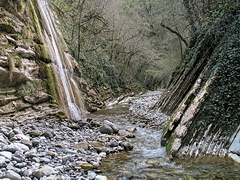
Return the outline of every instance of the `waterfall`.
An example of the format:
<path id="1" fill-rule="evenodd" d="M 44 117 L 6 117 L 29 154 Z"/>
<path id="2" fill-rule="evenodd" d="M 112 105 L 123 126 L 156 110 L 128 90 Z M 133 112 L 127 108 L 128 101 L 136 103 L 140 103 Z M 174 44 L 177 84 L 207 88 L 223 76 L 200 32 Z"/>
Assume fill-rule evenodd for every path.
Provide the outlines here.
<path id="1" fill-rule="evenodd" d="M 49 48 L 47 52 L 51 52 L 51 57 L 55 60 L 54 62 L 57 68 L 58 73 L 60 78 L 63 90 L 64 90 L 65 98 L 67 102 L 68 110 L 69 117 L 75 120 L 81 120 L 82 118 L 80 109 L 75 101 L 74 93 L 71 86 L 70 80 L 70 78 L 72 82 L 72 77 L 68 77 L 68 73 L 69 71 L 66 64 L 64 59 L 65 58 L 65 53 L 59 42 L 59 34 L 56 27 L 54 18 L 51 12 L 51 10 L 46 0 L 38 0 L 38 4 L 40 13 L 42 17 L 42 21 L 44 22 L 44 35 L 46 47 Z M 72 70 L 74 69 L 70 69 L 70 72 L 74 71 Z"/>

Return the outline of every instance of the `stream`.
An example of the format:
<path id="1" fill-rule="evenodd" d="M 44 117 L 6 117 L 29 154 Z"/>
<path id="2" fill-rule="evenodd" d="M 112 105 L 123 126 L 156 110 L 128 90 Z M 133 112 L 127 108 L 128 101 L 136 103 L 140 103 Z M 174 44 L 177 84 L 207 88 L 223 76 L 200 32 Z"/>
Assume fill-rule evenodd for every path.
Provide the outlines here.
<path id="1" fill-rule="evenodd" d="M 231 160 L 214 157 L 208 157 L 195 159 L 185 158 L 174 159 L 174 160 L 169 159 L 166 153 L 165 147 L 161 147 L 160 142 L 162 134 L 161 128 L 159 128 L 160 124 L 166 123 L 168 117 L 156 111 L 152 112 L 151 108 L 162 93 L 154 91 L 137 97 L 127 98 L 113 103 L 109 103 L 108 109 L 102 110 L 90 115 L 93 118 L 99 121 L 107 120 L 116 124 L 120 128 L 119 135 L 127 135 L 130 143 L 134 145 L 133 151 L 109 155 L 102 163 L 100 169 L 106 177 L 111 180 L 118 179 L 124 180 L 133 179 L 164 179 L 168 180 L 183 179 L 227 179 L 231 180 L 236 179 L 240 179 L 240 167 L 232 162 Z M 146 111 L 150 112 L 148 117 Z"/>

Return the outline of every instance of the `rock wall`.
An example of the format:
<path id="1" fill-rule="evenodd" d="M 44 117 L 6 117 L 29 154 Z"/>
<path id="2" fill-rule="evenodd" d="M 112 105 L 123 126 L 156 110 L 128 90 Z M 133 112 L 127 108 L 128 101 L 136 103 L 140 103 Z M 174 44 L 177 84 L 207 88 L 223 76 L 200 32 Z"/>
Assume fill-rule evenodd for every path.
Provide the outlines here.
<path id="1" fill-rule="evenodd" d="M 45 43 L 43 33 L 44 32 L 43 23 L 38 8 L 36 0 L 1 0 L 0 5 L 0 115 L 12 113 L 34 106 L 36 104 L 47 102 L 55 103 L 59 108 L 63 108 L 64 104 L 61 100 L 61 95 L 60 91 L 61 87 L 58 86 L 57 76 L 53 69 L 54 61 Z M 66 59 L 64 60 L 72 63 L 66 62 L 66 66 L 71 65 L 74 72 L 77 84 L 71 83 L 74 86 L 81 86 L 83 97 L 85 100 L 85 107 L 91 111 L 101 108 L 104 104 L 95 91 L 90 87 L 88 82 L 81 78 L 81 73 L 77 62 L 68 53 L 67 47 L 62 36 L 60 38 Z M 81 96 L 76 90 L 73 90 L 80 100 Z"/>
<path id="2" fill-rule="evenodd" d="M 240 142 L 235 138 L 239 130 L 240 118 L 240 98 L 239 94 L 240 86 L 240 30 L 240 18 L 239 5 L 230 2 L 228 6 L 217 11 L 198 31 L 191 41 L 188 49 L 185 55 L 185 61 L 182 63 L 174 74 L 170 84 L 169 91 L 165 92 L 158 103 L 161 110 L 171 116 L 171 120 L 164 133 L 162 144 L 166 146 L 169 153 L 175 156 L 186 156 L 214 155 L 225 156 L 231 152 L 235 152 L 239 152 Z"/>
<path id="3" fill-rule="evenodd" d="M 47 75 L 44 66 L 45 65 L 43 53 L 41 48 L 42 44 L 34 27 L 33 7 L 26 4 L 26 1 L 22 1 L 2 0 L 0 4 L 0 114 L 6 114 L 15 112 L 32 106 L 35 104 L 42 103 L 50 100 L 50 97 L 47 92 L 46 83 Z"/>

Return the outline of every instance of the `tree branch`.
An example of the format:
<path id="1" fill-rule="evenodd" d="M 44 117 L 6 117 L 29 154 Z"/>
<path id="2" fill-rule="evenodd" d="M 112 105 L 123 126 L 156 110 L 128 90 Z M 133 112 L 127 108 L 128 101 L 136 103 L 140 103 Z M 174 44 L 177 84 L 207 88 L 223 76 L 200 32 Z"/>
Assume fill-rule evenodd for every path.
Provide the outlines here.
<path id="1" fill-rule="evenodd" d="M 184 42 L 187 47 L 188 45 L 188 41 L 187 43 L 186 39 L 184 39 L 182 35 L 168 26 L 164 24 L 161 22 L 161 26 L 166 29 L 170 31 L 172 33 L 176 35 L 180 38 L 180 40 Z"/>

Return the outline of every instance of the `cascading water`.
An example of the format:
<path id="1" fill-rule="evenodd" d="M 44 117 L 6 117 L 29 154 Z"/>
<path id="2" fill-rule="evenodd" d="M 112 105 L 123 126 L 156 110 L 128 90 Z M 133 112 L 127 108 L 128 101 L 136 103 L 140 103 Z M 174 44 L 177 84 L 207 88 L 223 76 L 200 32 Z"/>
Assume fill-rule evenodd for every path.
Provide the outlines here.
<path id="1" fill-rule="evenodd" d="M 47 39 L 48 39 L 46 43 L 47 43 L 48 47 L 52 49 L 52 54 L 55 60 L 56 64 L 63 87 L 66 97 L 69 113 L 72 119 L 77 120 L 81 120 L 82 118 L 79 107 L 78 107 L 74 101 L 74 95 L 70 84 L 69 79 L 67 76 L 67 70 L 64 66 L 64 60 L 62 56 L 63 56 L 64 52 L 62 54 L 61 51 L 61 47 L 59 46 L 58 39 L 58 34 L 56 28 L 55 22 L 49 6 L 47 2 L 44 0 L 38 0 L 38 4 L 42 18 L 45 24 L 44 30 L 46 31 Z"/>

